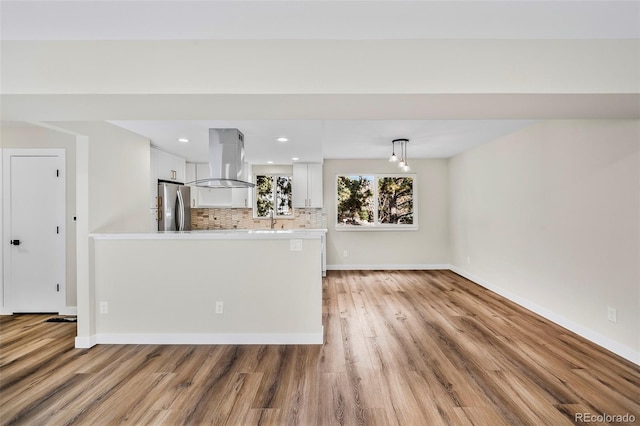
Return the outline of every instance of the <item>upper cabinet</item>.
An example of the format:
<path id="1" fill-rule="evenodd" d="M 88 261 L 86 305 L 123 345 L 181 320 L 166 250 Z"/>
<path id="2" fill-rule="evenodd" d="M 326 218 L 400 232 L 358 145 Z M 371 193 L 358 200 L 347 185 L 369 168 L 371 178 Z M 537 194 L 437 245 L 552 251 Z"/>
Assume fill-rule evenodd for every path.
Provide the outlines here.
<path id="1" fill-rule="evenodd" d="M 150 218 L 149 222 L 152 230 L 157 232 L 158 228 L 157 222 L 158 220 L 158 180 L 171 181 L 178 183 L 185 183 L 186 164 L 184 159 L 180 157 L 161 151 L 155 148 L 151 147 L 150 152 Z"/>
<path id="2" fill-rule="evenodd" d="M 239 207 L 237 208 L 251 207 L 251 198 L 252 190 L 245 188 L 211 188 L 192 186 L 191 193 L 191 206 L 192 208 Z M 187 182 L 192 182 L 196 180 L 206 179 L 210 177 L 210 169 L 208 163 L 186 163 L 186 170 Z M 247 172 L 250 166 L 245 164 L 243 176 L 243 180 L 248 180 L 246 176 L 251 175 Z"/>
<path id="3" fill-rule="evenodd" d="M 216 207 L 221 208 L 227 208 L 232 206 L 232 194 L 230 189 L 219 189 L 191 186 L 191 208 L 212 208 Z"/>
<path id="4" fill-rule="evenodd" d="M 150 153 L 150 202 L 151 200 L 150 207 L 153 209 L 157 209 L 158 205 L 157 195 L 158 191 L 158 182 L 156 162 L 156 150 L 153 148 L 151 148 Z"/>
<path id="5" fill-rule="evenodd" d="M 161 151 L 151 146 L 150 151 L 150 207 L 157 210 L 157 202 L 158 180 L 171 181 L 178 183 L 185 183 L 185 160 L 178 156 Z"/>
<path id="6" fill-rule="evenodd" d="M 253 192 L 253 188 L 232 188 L 232 207 L 245 208 L 252 207 Z M 251 182 L 252 180 L 251 165 L 247 163 L 244 163 L 242 180 Z"/>
<path id="7" fill-rule="evenodd" d="M 186 163 L 185 170 L 186 170 L 186 174 L 185 183 L 188 183 L 192 182 L 196 180 L 196 164 L 194 163 Z"/>
<path id="8" fill-rule="evenodd" d="M 323 189 L 322 163 L 298 163 L 293 165 L 293 182 L 292 186 L 293 200 L 293 206 L 296 208 L 322 208 L 323 204 Z"/>
<path id="9" fill-rule="evenodd" d="M 156 180 L 173 181 L 177 183 L 185 183 L 186 173 L 185 167 L 186 165 L 184 158 L 161 151 L 155 148 L 151 148 L 151 152 L 152 162 L 155 166 Z"/>

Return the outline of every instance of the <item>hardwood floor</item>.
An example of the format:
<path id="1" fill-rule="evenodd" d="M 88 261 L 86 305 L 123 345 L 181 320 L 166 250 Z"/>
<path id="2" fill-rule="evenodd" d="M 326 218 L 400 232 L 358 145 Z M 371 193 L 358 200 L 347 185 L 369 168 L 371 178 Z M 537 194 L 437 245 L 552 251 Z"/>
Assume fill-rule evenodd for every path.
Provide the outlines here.
<path id="1" fill-rule="evenodd" d="M 324 282 L 324 346 L 185 346 L 101 345 L 88 350 L 74 349 L 75 323 L 45 323 L 42 315 L 19 315 L 0 318 L 0 424 L 49 425 L 81 424 L 94 425 L 130 424 L 299 425 L 556 425 L 573 424 L 577 413 L 635 416 L 635 425 L 640 422 L 640 368 L 535 315 L 449 271 L 330 272 Z"/>

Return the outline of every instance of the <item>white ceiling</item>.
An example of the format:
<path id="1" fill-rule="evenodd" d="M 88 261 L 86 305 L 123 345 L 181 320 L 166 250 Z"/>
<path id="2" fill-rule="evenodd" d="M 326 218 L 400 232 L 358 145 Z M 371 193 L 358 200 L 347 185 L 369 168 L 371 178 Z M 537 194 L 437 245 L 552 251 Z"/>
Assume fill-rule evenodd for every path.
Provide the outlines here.
<path id="1" fill-rule="evenodd" d="M 191 162 L 207 162 L 208 128 L 238 128 L 245 136 L 245 148 L 247 161 L 254 163 L 266 163 L 271 160 L 276 164 L 292 164 L 292 157 L 297 157 L 302 162 L 320 162 L 325 158 L 354 159 L 358 158 L 375 159 L 388 158 L 391 154 L 391 140 L 399 138 L 409 138 L 408 158 L 447 158 L 479 144 L 489 141 L 532 123 L 532 120 L 278 120 L 194 121 L 148 121 L 132 120 L 110 122 L 151 139 L 153 145 L 161 149 L 184 157 Z M 277 142 L 278 137 L 288 137 L 288 142 Z M 190 139 L 188 143 L 177 142 L 182 137 Z"/>
<path id="2" fill-rule="evenodd" d="M 153 0 L 133 1 L 25 1 L 2 0 L 0 4 L 0 35 L 7 40 L 152 40 L 187 39 L 502 39 L 614 39 L 639 38 L 640 4 L 636 1 L 559 1 L 357 1 L 220 1 L 216 0 L 194 1 L 157 1 Z"/>
<path id="3" fill-rule="evenodd" d="M 5 40 L 157 40 L 190 39 L 565 39 L 621 39 L 640 38 L 640 1 L 479 1 L 312 1 L 306 0 L 284 1 L 222 1 L 216 0 L 194 1 L 88 1 L 4 1 L 0 2 L 0 36 Z M 448 157 L 533 123 L 523 118 L 541 118 L 540 115 L 520 115 L 514 120 L 461 120 L 460 113 L 455 112 L 435 120 L 219 120 L 169 120 L 164 121 L 136 120 L 111 122 L 149 138 L 155 146 L 184 157 L 189 161 L 206 161 L 208 128 L 238 128 L 244 133 L 247 159 L 254 163 L 291 163 L 294 156 L 303 161 L 320 161 L 324 158 L 385 158 L 390 155 L 392 138 L 410 138 L 409 157 L 420 158 Z M 177 142 L 178 137 L 187 137 L 192 141 L 185 145 Z M 409 118 L 410 115 L 392 114 L 385 118 Z M 283 144 L 274 140 L 284 135 L 290 140 Z"/>

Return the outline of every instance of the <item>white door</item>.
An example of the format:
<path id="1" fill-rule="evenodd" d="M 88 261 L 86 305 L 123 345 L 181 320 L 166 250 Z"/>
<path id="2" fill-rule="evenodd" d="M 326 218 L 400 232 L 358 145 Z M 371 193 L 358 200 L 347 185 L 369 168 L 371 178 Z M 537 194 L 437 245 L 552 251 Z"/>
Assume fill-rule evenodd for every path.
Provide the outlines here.
<path id="1" fill-rule="evenodd" d="M 3 157 L 4 229 L 5 244 L 4 257 L 4 311 L 15 312 L 59 312 L 65 308 L 65 195 L 64 172 L 65 167 L 64 150 L 5 150 Z"/>

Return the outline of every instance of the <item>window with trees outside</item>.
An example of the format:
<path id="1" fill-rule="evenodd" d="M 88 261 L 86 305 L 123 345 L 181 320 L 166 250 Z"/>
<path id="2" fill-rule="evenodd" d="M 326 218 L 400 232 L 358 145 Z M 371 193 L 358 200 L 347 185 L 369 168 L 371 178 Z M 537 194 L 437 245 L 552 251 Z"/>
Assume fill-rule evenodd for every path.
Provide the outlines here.
<path id="1" fill-rule="evenodd" d="M 254 212 L 256 217 L 270 217 L 273 210 L 273 217 L 293 217 L 292 198 L 292 177 L 287 175 L 256 175 L 255 198 Z"/>
<path id="2" fill-rule="evenodd" d="M 336 184 L 337 200 L 337 212 L 336 229 L 417 229 L 417 206 L 415 186 L 416 182 L 415 175 L 373 175 L 338 175 Z"/>

